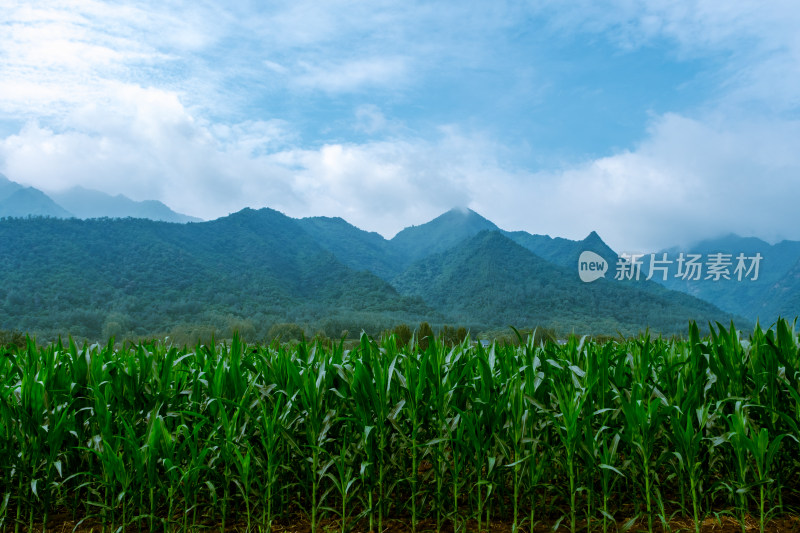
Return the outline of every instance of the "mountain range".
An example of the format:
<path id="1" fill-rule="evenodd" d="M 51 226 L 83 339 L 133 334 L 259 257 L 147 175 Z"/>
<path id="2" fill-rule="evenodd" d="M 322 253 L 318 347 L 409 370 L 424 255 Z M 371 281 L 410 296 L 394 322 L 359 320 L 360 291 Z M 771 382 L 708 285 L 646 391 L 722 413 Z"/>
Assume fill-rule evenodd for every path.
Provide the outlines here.
<path id="1" fill-rule="evenodd" d="M 58 218 L 143 218 L 168 222 L 198 222 L 202 219 L 174 212 L 162 202 L 152 200 L 135 201 L 122 195 L 113 196 L 102 192 L 77 186 L 65 190 L 46 193 L 33 187 L 27 187 L 12 181 L 0 173 L 0 217 L 48 216 Z"/>
<path id="2" fill-rule="evenodd" d="M 74 329 L 90 337 L 111 331 L 135 334 L 163 332 L 182 325 L 248 323 L 263 334 L 268 325 L 294 321 L 338 336 L 337 330 L 377 329 L 401 322 L 427 321 L 463 325 L 476 329 L 542 325 L 565 331 L 630 334 L 646 328 L 662 333 L 682 333 L 688 320 L 735 320 L 742 326 L 800 314 L 800 241 L 774 243 L 732 235 L 702 241 L 686 249 L 670 248 L 643 256 L 639 280 L 614 279 L 619 257 L 594 231 L 581 241 L 502 229 L 470 209 L 455 208 L 424 224 L 403 229 L 391 239 L 359 229 L 341 218 L 317 217 L 294 219 L 269 209 L 242 211 L 207 223 L 173 211 L 159 201 L 137 201 L 79 187 L 48 193 L 0 177 L 0 241 L 9 259 L 0 269 L 0 327 L 52 332 Z M 724 254 L 729 262 L 726 278 L 713 279 L 705 272 L 696 280 L 674 273 L 678 257 L 694 255 L 707 261 L 715 254 Z M 588 249 L 606 261 L 606 276 L 591 283 L 582 283 L 577 274 L 578 257 Z M 738 254 L 762 258 L 757 272 L 738 280 L 734 268 Z M 651 261 L 669 257 L 671 273 L 646 280 Z M 76 269 L 89 258 L 106 257 L 105 264 Z M 27 293 L 53 305 L 28 307 Z M 24 250 L 36 250 L 35 260 Z M 84 300 L 65 293 L 86 295 Z"/>
<path id="3" fill-rule="evenodd" d="M 392 239 L 361 230 L 339 218 L 315 217 L 296 219 L 266 208 L 248 209 L 209 222 L 180 224 L 141 219 L 90 219 L 39 217 L 0 219 L 0 238 L 5 260 L 0 265 L 0 329 L 22 329 L 47 337 L 65 333 L 93 339 L 169 334 L 179 338 L 198 331 L 238 329 L 259 340 L 271 338 L 276 328 L 289 323 L 300 324 L 308 334 L 321 333 L 334 337 L 363 330 L 374 334 L 402 323 L 465 326 L 474 333 L 543 326 L 565 333 L 631 335 L 649 328 L 653 333 L 684 334 L 689 320 L 735 322 L 742 328 L 750 326 L 746 318 L 686 293 L 669 289 L 651 281 L 617 281 L 610 275 L 587 284 L 578 279 L 577 264 L 581 251 L 592 250 L 613 266 L 617 256 L 595 232 L 578 241 L 502 230 L 470 209 L 454 209 L 425 224 L 404 229 Z"/>
<path id="4" fill-rule="evenodd" d="M 793 318 L 800 313 L 800 242 L 785 240 L 772 245 L 758 238 L 730 234 L 713 239 L 707 239 L 685 248 L 671 248 L 659 251 L 655 257 L 675 261 L 683 254 L 686 259 L 692 254 L 700 257 L 704 266 L 708 264 L 709 259 L 720 254 L 725 263 L 731 263 L 726 267 L 727 278 L 721 276 L 716 281 L 707 269 L 699 274 L 699 279 L 683 279 L 674 268 L 664 281 L 663 275 L 652 278 L 667 288 L 684 292 L 713 303 L 721 308 L 748 318 L 752 321 L 760 320 L 768 325 L 779 316 Z M 745 269 L 737 274 L 736 269 L 741 255 Z M 649 257 L 644 257 L 643 264 L 645 269 L 649 269 Z M 751 269 L 754 257 L 759 257 L 757 268 Z"/>

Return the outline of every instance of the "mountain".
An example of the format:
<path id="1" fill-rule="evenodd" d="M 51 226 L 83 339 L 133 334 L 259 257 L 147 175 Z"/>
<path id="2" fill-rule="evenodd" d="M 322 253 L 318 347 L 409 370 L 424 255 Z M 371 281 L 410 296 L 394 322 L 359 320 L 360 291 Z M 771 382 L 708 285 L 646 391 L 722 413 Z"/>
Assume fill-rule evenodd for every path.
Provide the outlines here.
<path id="1" fill-rule="evenodd" d="M 656 283 L 671 290 L 679 291 L 709 302 L 730 313 L 742 316 L 754 322 L 759 319 L 770 323 L 780 316 L 800 316 L 800 302 L 792 299 L 795 294 L 792 278 L 794 271 L 790 271 L 800 259 L 800 241 L 784 241 L 772 245 L 760 239 L 729 234 L 718 238 L 703 240 L 687 248 L 674 247 L 657 252 L 655 256 L 657 260 L 665 258 L 673 263 L 669 264 L 666 281 L 660 271 L 655 270 L 651 283 L 643 280 L 650 274 L 650 255 L 646 254 L 641 259 L 641 280 L 635 283 L 643 290 L 651 292 L 655 290 Z M 503 233 L 508 237 L 549 262 L 573 269 L 582 250 L 592 250 L 599 254 L 612 266 L 616 266 L 617 254 L 607 246 L 594 231 L 584 241 L 574 241 L 518 231 Z M 687 259 L 690 254 L 699 254 L 705 263 L 712 254 L 722 253 L 730 255 L 729 280 L 690 280 L 677 277 L 677 261 L 682 252 Z M 739 253 L 748 258 L 761 254 L 758 279 L 752 280 L 753 274 L 739 281 L 734 273 Z M 703 273 L 700 277 L 705 278 L 708 273 Z M 750 262 L 746 261 L 745 266 L 749 268 Z"/>
<path id="2" fill-rule="evenodd" d="M 167 332 L 181 325 L 248 323 L 262 339 L 272 325 L 284 322 L 308 323 L 337 337 L 343 329 L 377 331 L 401 322 L 440 316 L 417 299 L 402 297 L 390 285 L 370 272 L 357 272 L 342 264 L 329 252 L 317 245 L 295 220 L 269 209 L 247 210 L 214 221 L 194 224 L 175 224 L 139 219 L 0 219 L 0 241 L 4 246 L 4 261 L 0 263 L 0 329 L 17 329 L 51 335 L 67 332 L 96 339 L 116 329 L 119 334 L 142 335 Z"/>
<path id="3" fill-rule="evenodd" d="M 7 198 L 12 194 L 17 191 L 23 188 L 23 186 L 15 182 L 11 181 L 2 174 L 0 174 L 0 203 Z"/>
<path id="4" fill-rule="evenodd" d="M 734 320 L 741 329 L 749 326 L 744 318 L 691 296 L 643 279 L 619 281 L 611 273 L 588 284 L 578 276 L 578 255 L 590 250 L 604 257 L 610 271 L 616 267 L 616 255 L 594 231 L 579 241 L 503 231 L 473 211 L 452 210 L 424 225 L 405 229 L 391 240 L 356 228 L 340 218 L 314 217 L 296 220 L 271 209 L 246 210 L 209 222 L 178 224 L 133 218 L 111 219 L 7 218 L 0 220 L 0 241 L 4 246 L 4 261 L 0 263 L 0 329 L 15 328 L 47 335 L 67 332 L 96 339 L 112 334 L 134 336 L 211 327 L 222 330 L 243 326 L 262 341 L 273 328 L 288 322 L 302 324 L 307 332 L 320 331 L 337 338 L 343 330 L 376 333 L 400 323 L 415 325 L 424 319 L 436 327 L 446 324 L 468 326 L 474 333 L 491 328 L 550 326 L 562 332 L 629 334 L 648 328 L 657 333 L 685 333 L 687 321 Z M 799 294 L 800 265 L 772 281 L 775 295 L 785 299 Z M 775 247 L 788 258 L 794 253 L 790 243 Z"/>
<path id="5" fill-rule="evenodd" d="M 758 311 L 762 316 L 771 317 L 770 322 L 777 316 L 781 316 L 791 319 L 800 315 L 800 260 L 798 260 L 778 281 L 770 286 L 764 294 Z"/>
<path id="6" fill-rule="evenodd" d="M 66 218 L 73 215 L 56 203 L 45 194 L 37 189 L 30 187 L 20 187 L 12 192 L 3 199 L 0 199 L 0 217 L 15 217 L 38 216 Z M 8 190 L 14 188 L 6 186 L 5 189 Z"/>
<path id="7" fill-rule="evenodd" d="M 403 229 L 390 240 L 390 246 L 400 257 L 404 258 L 404 263 L 408 264 L 420 258 L 447 250 L 465 239 L 473 236 L 482 230 L 499 230 L 495 224 L 469 209 L 460 209 L 456 208 L 447 212 L 427 223 L 417 226 L 413 226 Z"/>
<path id="8" fill-rule="evenodd" d="M 312 217 L 301 219 L 300 223 L 319 245 L 335 254 L 340 261 L 357 270 L 366 269 L 390 281 L 415 261 L 449 249 L 483 231 L 497 231 L 549 262 L 572 269 L 576 267 L 581 251 L 591 250 L 605 258 L 610 266 L 616 263 L 617 254 L 605 244 L 596 232 L 591 232 L 585 239 L 577 241 L 540 235 L 535 235 L 522 231 L 502 231 L 493 223 L 471 210 L 452 209 L 428 223 L 403 229 L 392 240 L 386 240 L 378 233 L 361 230 L 340 218 Z"/>
<path id="9" fill-rule="evenodd" d="M 552 263 L 571 269 L 576 268 L 580 254 L 584 251 L 592 251 L 603 257 L 610 266 L 616 265 L 617 255 L 600 237 L 594 230 L 584 239 L 580 241 L 575 241 L 559 237 L 553 238 L 547 235 L 536 235 L 521 231 L 508 232 L 504 230 L 503 234 L 510 239 L 542 258 Z"/>
<path id="10" fill-rule="evenodd" d="M 453 209 L 427 223 L 402 229 L 392 240 L 387 240 L 377 233 L 363 231 L 340 218 L 318 217 L 308 217 L 300 220 L 301 225 L 316 241 L 319 245 L 335 254 L 340 261 L 357 270 L 367 269 L 386 280 L 391 280 L 416 260 L 448 249 L 484 230 L 498 230 L 495 225 L 472 210 Z"/>
<path id="11" fill-rule="evenodd" d="M 704 240 L 684 249 L 672 248 L 657 252 L 656 257 L 661 259 L 666 252 L 668 260 L 677 261 L 682 253 L 687 259 L 690 254 L 701 255 L 700 261 L 704 267 L 699 280 L 676 277 L 677 266 L 670 270 L 665 281 L 662 275 L 652 277 L 655 281 L 670 289 L 693 295 L 713 303 L 721 308 L 746 317 L 754 322 L 759 319 L 763 322 L 772 323 L 779 315 L 792 316 L 800 314 L 800 307 L 792 291 L 794 274 L 800 257 L 800 241 L 785 241 L 772 245 L 760 239 L 729 234 L 718 238 Z M 707 265 L 709 257 L 719 253 L 727 254 L 729 263 L 728 278 L 708 279 Z M 745 258 L 744 265 L 746 269 L 751 266 L 752 258 L 759 254 L 758 277 L 754 281 L 755 269 L 747 277 L 743 271 L 741 281 L 736 273 L 740 253 Z M 642 259 L 647 270 L 649 263 L 649 255 Z"/>
<path id="12" fill-rule="evenodd" d="M 61 218 L 141 218 L 160 221 L 181 223 L 202 221 L 201 219 L 175 212 L 161 202 L 153 200 L 134 201 L 121 194 L 114 196 L 98 191 L 77 186 L 63 191 L 51 192 L 47 194 L 40 190 L 32 187 L 24 187 L 0 174 L 0 216 L 18 217 L 37 216 L 47 216 Z"/>
<path id="13" fill-rule="evenodd" d="M 298 220 L 300 225 L 315 241 L 319 245 L 332 253 L 344 264 L 355 270 L 367 270 L 387 280 L 399 273 L 406 261 L 397 251 L 392 248 L 387 240 L 378 233 L 361 230 L 338 217 L 309 217 Z"/>
<path id="14" fill-rule="evenodd" d="M 57 192 L 50 192 L 49 196 L 59 204 L 79 218 L 100 218 L 104 217 L 113 218 L 143 218 L 160 221 L 181 223 L 190 222 L 198 222 L 202 219 L 175 212 L 161 202 L 153 200 L 135 201 L 121 194 L 114 196 L 98 191 L 77 186 L 66 190 Z"/>
<path id="15" fill-rule="evenodd" d="M 581 283 L 576 274 L 577 261 L 569 268 L 549 262 L 516 243 L 498 231 L 483 231 L 450 249 L 418 261 L 393 280 L 393 284 L 402 294 L 420 297 L 431 306 L 456 319 L 459 324 L 476 324 L 503 327 L 508 325 L 553 327 L 562 331 L 578 331 L 584 333 L 615 333 L 634 334 L 649 326 L 652 330 L 670 333 L 685 331 L 689 319 L 697 320 L 702 324 L 711 319 L 728 321 L 733 317 L 710 304 L 689 296 L 659 288 L 648 291 L 631 284 L 602 279 L 592 283 Z"/>

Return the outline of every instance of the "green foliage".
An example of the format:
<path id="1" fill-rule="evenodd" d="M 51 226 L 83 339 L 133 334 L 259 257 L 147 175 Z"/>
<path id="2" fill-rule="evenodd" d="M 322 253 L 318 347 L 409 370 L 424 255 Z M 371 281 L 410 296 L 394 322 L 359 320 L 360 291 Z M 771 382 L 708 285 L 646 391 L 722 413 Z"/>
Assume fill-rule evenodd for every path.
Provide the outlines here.
<path id="1" fill-rule="evenodd" d="M 439 335 L 440 341 L 447 346 L 452 347 L 464 341 L 468 335 L 466 328 L 462 326 L 458 328 L 452 326 L 444 325 L 441 329 Z"/>
<path id="2" fill-rule="evenodd" d="M 602 279 L 588 285 L 579 281 L 573 268 L 542 259 L 498 232 L 492 223 L 474 214 L 455 211 L 429 225 L 402 232 L 392 241 L 361 231 L 340 219 L 292 219 L 270 209 L 247 210 L 207 223 L 177 224 L 138 219 L 0 219 L 0 240 L 8 251 L 0 265 L 0 328 L 25 330 L 41 340 L 54 340 L 61 332 L 92 341 L 113 337 L 118 340 L 169 335 L 177 342 L 193 343 L 199 338 L 230 338 L 235 331 L 248 340 L 266 340 L 274 323 L 306 324 L 310 332 L 323 331 L 330 338 L 340 338 L 345 330 L 354 338 L 362 331 L 375 336 L 399 323 L 459 324 L 474 332 L 517 324 L 585 334 L 634 335 L 648 325 L 654 332 L 672 334 L 684 331 L 687 319 L 728 321 L 731 317 L 708 304 L 681 293 L 667 291 L 650 282 L 621 284 Z M 568 255 L 576 250 L 559 242 L 557 247 Z"/>
<path id="3" fill-rule="evenodd" d="M 381 530 L 392 520 L 401 519 L 415 530 L 426 519 L 439 530 L 510 521 L 514 532 L 565 523 L 574 532 L 584 516 L 587 531 L 653 527 L 656 519 L 668 526 L 673 515 L 698 525 L 710 514 L 732 514 L 744 523 L 755 513 L 762 531 L 769 529 L 771 517 L 786 513 L 783 501 L 800 489 L 797 415 L 800 398 L 797 376 L 786 369 L 800 369 L 800 344 L 792 325 L 783 320 L 767 331 L 757 328 L 746 341 L 735 328 L 718 325 L 705 339 L 692 323 L 687 340 L 643 337 L 600 344 L 587 337 L 573 337 L 564 345 L 537 342 L 533 334 L 519 345 L 446 344 L 420 323 L 428 346 L 399 346 L 391 336 L 378 342 L 364 333 L 350 348 L 335 340 L 248 346 L 237 333 L 228 343 L 201 343 L 182 349 L 158 342 L 77 346 L 72 339 L 40 348 L 30 341 L 0 356 L 0 530 L 39 530 L 53 512 L 65 513 L 99 530 L 193 530 L 208 528 L 251 530 L 289 527 L 301 512 L 310 520 L 311 530 Z M 297 324 L 279 324 L 280 328 L 297 332 Z"/>
<path id="4" fill-rule="evenodd" d="M 13 347 L 22 348 L 26 346 L 26 342 L 25 334 L 17 330 L 0 330 L 0 348 L 8 347 L 9 348 Z"/>
<path id="5" fill-rule="evenodd" d="M 679 292 L 668 291 L 650 282 L 641 281 L 641 286 L 604 279 L 591 283 L 582 283 L 573 268 L 563 267 L 540 258 L 497 231 L 483 231 L 454 248 L 419 260 L 391 281 L 403 295 L 418 297 L 461 324 L 478 326 L 472 330 L 507 328 L 509 324 L 540 326 L 567 333 L 573 331 L 583 334 L 613 334 L 636 335 L 648 325 L 652 331 L 667 333 L 684 332 L 688 321 L 729 320 L 731 315 L 721 311 L 712 305 Z"/>
<path id="6" fill-rule="evenodd" d="M 411 340 L 413 336 L 413 332 L 408 324 L 399 324 L 392 329 L 390 333 L 394 334 L 397 340 L 397 345 L 400 347 L 406 347 Z"/>
<path id="7" fill-rule="evenodd" d="M 426 350 L 431 342 L 435 340 L 435 336 L 432 328 L 428 322 L 421 322 L 416 332 L 416 337 L 418 346 L 423 350 Z"/>
<path id="8" fill-rule="evenodd" d="M 280 323 L 272 326 L 269 331 L 268 336 L 269 340 L 283 343 L 302 340 L 305 336 L 305 332 L 303 327 L 297 324 L 291 323 Z"/>

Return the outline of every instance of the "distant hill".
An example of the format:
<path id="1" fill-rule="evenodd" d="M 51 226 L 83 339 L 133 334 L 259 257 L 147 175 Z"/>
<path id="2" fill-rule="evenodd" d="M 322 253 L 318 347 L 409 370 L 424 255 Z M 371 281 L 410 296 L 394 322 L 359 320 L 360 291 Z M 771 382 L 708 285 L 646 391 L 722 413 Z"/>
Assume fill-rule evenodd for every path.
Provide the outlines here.
<path id="1" fill-rule="evenodd" d="M 687 293 L 711 302 L 723 309 L 746 317 L 754 322 L 758 319 L 771 324 L 779 315 L 790 317 L 800 315 L 800 301 L 792 287 L 800 288 L 793 281 L 800 258 L 800 241 L 783 241 L 773 245 L 756 238 L 747 238 L 730 234 L 718 238 L 704 240 L 686 248 L 673 248 L 660 251 L 658 257 L 667 252 L 667 259 L 676 260 L 680 254 L 700 254 L 704 262 L 710 254 L 722 253 L 730 255 L 731 266 L 729 272 L 731 279 L 708 280 L 704 271 L 700 280 L 685 280 L 671 275 L 665 281 L 659 276 L 653 277 L 657 282 L 670 289 Z M 753 281 L 752 276 L 738 280 L 734 273 L 739 253 L 751 258 L 760 253 L 762 259 L 759 264 L 758 279 Z M 645 265 L 650 263 L 645 256 Z"/>
<path id="2" fill-rule="evenodd" d="M 113 196 L 102 192 L 81 187 L 74 187 L 67 190 L 47 193 L 32 187 L 24 187 L 0 174 L 0 216 L 18 217 L 37 216 L 47 216 L 59 218 L 137 218 L 180 223 L 201 221 L 201 219 L 175 212 L 161 202 L 153 200 L 135 201 L 121 195 Z"/>
<path id="3" fill-rule="evenodd" d="M 23 188 L 23 186 L 15 182 L 11 181 L 2 174 L 0 174 L 0 202 L 4 200 L 10 196 L 15 192 Z"/>
<path id="4" fill-rule="evenodd" d="M 497 230 L 496 225 L 471 210 L 453 209 L 429 222 L 418 226 L 411 226 L 400 231 L 394 238 L 387 240 L 379 234 L 362 230 L 348 223 L 341 218 L 313 217 L 301 219 L 300 223 L 319 245 L 335 254 L 339 260 L 355 269 L 367 269 L 386 280 L 391 280 L 416 260 L 448 249 L 484 230 Z"/>
<path id="5" fill-rule="evenodd" d="M 64 218 L 70 217 L 73 215 L 56 203 L 42 192 L 37 189 L 30 187 L 16 189 L 3 199 L 0 199 L 0 217 L 15 217 L 40 216 Z"/>
<path id="6" fill-rule="evenodd" d="M 762 296 L 759 308 L 759 315 L 769 317 L 783 316 L 791 320 L 800 315 L 800 260 L 798 260 L 780 279 L 769 287 Z M 773 319 L 768 319 L 770 323 Z"/>
<path id="7" fill-rule="evenodd" d="M 174 211 L 161 202 L 153 200 L 135 201 L 121 194 L 114 196 L 98 191 L 77 186 L 66 190 L 57 192 L 50 192 L 49 195 L 54 201 L 79 218 L 124 218 L 128 217 L 180 223 L 202 221 L 199 218 L 181 214 Z"/>
<path id="8" fill-rule="evenodd" d="M 644 291 L 635 286 L 601 279 L 593 283 L 583 283 L 577 278 L 575 266 L 568 268 L 548 262 L 497 231 L 483 231 L 447 251 L 432 255 L 415 263 L 392 281 L 394 285 L 402 294 L 420 297 L 432 306 L 456 318 L 459 323 L 475 323 L 501 327 L 509 325 L 548 326 L 564 331 L 576 331 L 584 333 L 615 333 L 634 334 L 648 326 L 655 331 L 676 332 L 684 331 L 689 320 L 731 320 L 731 316 L 712 305 L 695 298 L 662 289 L 656 293 Z"/>

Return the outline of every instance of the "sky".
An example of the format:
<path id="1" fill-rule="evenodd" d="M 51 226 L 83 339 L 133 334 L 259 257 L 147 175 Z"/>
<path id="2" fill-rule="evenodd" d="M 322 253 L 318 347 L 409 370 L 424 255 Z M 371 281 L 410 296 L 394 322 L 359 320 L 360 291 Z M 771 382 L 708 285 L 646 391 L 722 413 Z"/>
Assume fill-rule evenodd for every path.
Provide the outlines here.
<path id="1" fill-rule="evenodd" d="M 53 192 L 78 185 L 139 200 L 158 199 L 180 212 L 210 220 L 247 207 L 270 207 L 293 217 L 338 216 L 361 228 L 390 237 L 405 226 L 421 224 L 454 207 L 469 207 L 504 228 L 580 240 L 595 229 L 615 250 L 653 250 L 734 232 L 767 240 L 800 239 L 800 45 L 800 4 L 793 0 L 601 0 L 383 1 L 295 0 L 284 2 L 37 0 L 0 0 L 0 173 L 22 184 Z"/>

